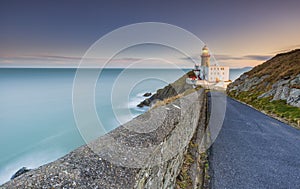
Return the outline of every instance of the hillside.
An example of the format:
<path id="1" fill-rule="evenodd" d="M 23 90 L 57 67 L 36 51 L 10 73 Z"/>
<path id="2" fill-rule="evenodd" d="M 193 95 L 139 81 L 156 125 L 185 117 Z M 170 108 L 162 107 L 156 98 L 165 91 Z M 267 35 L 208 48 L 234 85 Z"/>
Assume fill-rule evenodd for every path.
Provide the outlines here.
<path id="1" fill-rule="evenodd" d="M 291 124 L 298 125 L 300 124 L 300 48 L 286 53 L 279 54 L 267 61 L 255 67 L 250 71 L 245 73 L 227 87 L 227 91 L 228 95 L 253 106 L 258 109 L 262 110 L 279 118 L 283 119 Z"/>
<path id="2" fill-rule="evenodd" d="M 155 94 L 154 94 L 149 98 L 146 99 L 136 106 L 139 106 L 137 107 L 149 106 L 157 101 L 161 101 L 178 95 L 183 93 L 189 90 L 193 89 L 193 86 L 186 83 L 186 77 L 187 79 L 190 75 L 194 75 L 194 72 L 191 71 L 185 74 L 174 82 L 168 85 L 161 89 L 158 89 Z"/>

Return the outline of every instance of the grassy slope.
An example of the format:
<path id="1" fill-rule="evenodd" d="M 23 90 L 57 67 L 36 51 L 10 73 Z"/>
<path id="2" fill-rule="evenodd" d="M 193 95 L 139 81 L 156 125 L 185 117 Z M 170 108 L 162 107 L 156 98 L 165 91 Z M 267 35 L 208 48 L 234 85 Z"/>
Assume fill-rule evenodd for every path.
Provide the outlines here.
<path id="1" fill-rule="evenodd" d="M 288 105 L 285 101 L 281 100 L 275 101 L 271 101 L 272 98 L 264 98 L 258 99 L 257 97 L 267 91 L 271 89 L 274 83 L 281 79 L 286 79 L 294 77 L 300 73 L 300 49 L 298 49 L 287 53 L 279 54 L 262 64 L 255 67 L 250 71 L 244 74 L 249 75 L 249 78 L 257 77 L 261 77 L 265 75 L 271 75 L 262 82 L 255 86 L 255 88 L 245 92 L 241 92 L 237 95 L 235 95 L 235 91 L 228 92 L 228 95 L 236 99 L 244 102 L 251 105 L 256 108 L 269 114 L 284 120 L 294 126 L 300 126 L 300 108 L 295 107 Z M 295 88 L 300 88 L 300 86 L 291 86 Z"/>
<path id="2" fill-rule="evenodd" d="M 271 101 L 270 97 L 266 98 L 262 98 L 258 99 L 257 97 L 258 97 L 260 93 L 255 93 L 249 94 L 249 92 L 242 92 L 237 96 L 236 97 L 233 93 L 229 93 L 228 95 L 238 100 L 246 103 L 250 105 L 259 110 L 263 111 L 268 114 L 274 117 L 279 118 L 284 121 L 296 127 L 300 128 L 299 126 L 300 114 L 300 108 L 288 105 L 285 101 L 281 100 L 275 101 Z"/>
<path id="3" fill-rule="evenodd" d="M 299 49 L 286 53 L 279 54 L 264 63 L 257 66 L 253 68 L 253 69 L 246 73 L 250 78 L 257 77 L 261 77 L 265 75 L 270 75 L 270 77 L 266 78 L 263 82 L 258 85 L 257 84 L 256 90 L 258 89 L 265 92 L 271 89 L 272 85 L 273 84 L 277 81 L 284 78 L 291 78 L 295 76 L 300 73 L 300 49 Z"/>

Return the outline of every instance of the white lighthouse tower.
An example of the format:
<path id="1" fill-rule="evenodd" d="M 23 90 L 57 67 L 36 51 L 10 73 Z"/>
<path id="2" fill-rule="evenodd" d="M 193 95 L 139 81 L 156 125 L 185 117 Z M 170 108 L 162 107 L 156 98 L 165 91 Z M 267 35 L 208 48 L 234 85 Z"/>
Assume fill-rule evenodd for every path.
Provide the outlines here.
<path id="1" fill-rule="evenodd" d="M 209 67 L 210 65 L 210 56 L 208 47 L 206 45 L 202 48 L 201 61 L 201 66 Z"/>
<path id="2" fill-rule="evenodd" d="M 206 45 L 202 48 L 201 61 L 201 65 L 202 75 L 200 77 L 205 80 L 209 80 L 208 78 L 208 74 L 209 70 L 208 69 L 210 66 L 210 55 L 208 47 Z"/>

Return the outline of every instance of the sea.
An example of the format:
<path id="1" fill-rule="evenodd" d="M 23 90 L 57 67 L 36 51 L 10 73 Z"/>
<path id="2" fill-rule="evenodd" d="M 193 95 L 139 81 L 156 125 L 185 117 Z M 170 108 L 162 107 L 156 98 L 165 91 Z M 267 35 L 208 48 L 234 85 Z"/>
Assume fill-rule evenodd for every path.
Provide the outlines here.
<path id="1" fill-rule="evenodd" d="M 84 136 L 82 136 L 75 119 L 72 98 L 74 95 L 74 78 L 78 75 L 76 69 L 66 68 L 1 68 L 0 73 L 0 185 L 9 180 L 14 173 L 22 167 L 35 168 L 59 158 L 80 146 L 85 144 L 86 141 Z M 84 91 L 87 92 L 94 92 L 95 104 L 95 110 L 106 132 L 109 132 L 123 123 L 147 111 L 147 107 L 139 108 L 136 105 L 147 97 L 142 96 L 147 92 L 153 93 L 158 89 L 163 87 L 169 83 L 174 81 L 190 70 L 188 69 L 103 69 L 96 72 L 100 74 L 95 81 L 94 91 Z M 230 69 L 230 79 L 234 80 L 246 71 L 252 68 Z M 93 73 L 96 71 L 92 69 L 85 71 Z"/>

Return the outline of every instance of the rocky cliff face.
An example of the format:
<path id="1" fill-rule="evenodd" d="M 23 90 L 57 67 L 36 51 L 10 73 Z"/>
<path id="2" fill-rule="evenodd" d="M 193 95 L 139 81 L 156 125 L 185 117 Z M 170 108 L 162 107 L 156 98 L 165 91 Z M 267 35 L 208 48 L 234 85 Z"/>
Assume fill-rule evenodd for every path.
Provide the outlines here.
<path id="1" fill-rule="evenodd" d="M 188 90 L 193 88 L 192 85 L 186 84 L 186 77 L 187 79 L 190 75 L 195 74 L 191 71 L 190 71 L 174 82 L 173 83 L 166 86 L 162 89 L 158 89 L 156 93 L 151 96 L 151 97 L 146 99 L 136 106 L 140 107 L 147 106 L 148 106 L 152 103 L 158 100 L 162 100 L 175 96 L 184 92 Z"/>
<path id="2" fill-rule="evenodd" d="M 296 107 L 300 107 L 300 49 L 291 51 L 291 52 L 279 54 L 262 64 L 255 67 L 250 71 L 245 73 L 239 78 L 228 86 L 227 93 L 231 96 L 235 97 L 246 94 L 255 98 L 268 98 L 272 101 L 277 100 L 284 100 L 288 104 Z"/>

